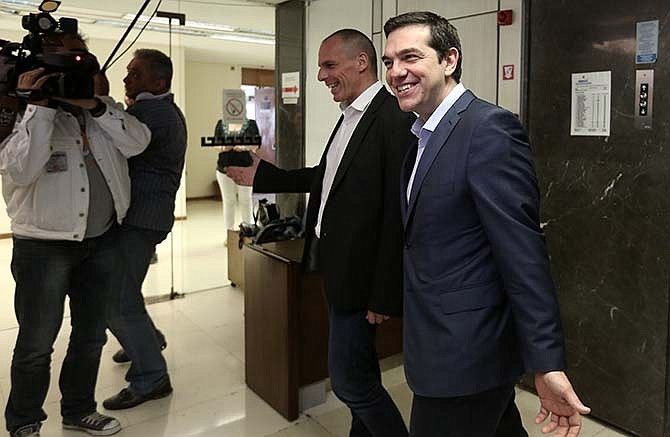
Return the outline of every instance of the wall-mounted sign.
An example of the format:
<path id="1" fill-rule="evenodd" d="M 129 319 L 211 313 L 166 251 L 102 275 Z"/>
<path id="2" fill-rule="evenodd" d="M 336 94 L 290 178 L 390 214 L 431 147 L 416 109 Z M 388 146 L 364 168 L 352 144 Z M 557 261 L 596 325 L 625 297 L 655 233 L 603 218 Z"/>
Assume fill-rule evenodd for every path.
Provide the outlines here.
<path id="1" fill-rule="evenodd" d="M 513 80 L 514 78 L 514 65 L 512 64 L 510 65 L 503 65 L 503 69 L 502 80 Z"/>
<path id="2" fill-rule="evenodd" d="M 611 88 L 611 71 L 603 71 L 601 72 L 579 73 L 572 74 L 571 122 L 571 136 L 610 136 Z"/>
<path id="3" fill-rule="evenodd" d="M 288 73 L 282 73 L 282 85 L 281 83 L 282 91 L 282 100 L 284 104 L 297 104 L 298 99 L 300 95 L 300 72 L 290 72 Z"/>
<path id="4" fill-rule="evenodd" d="M 653 21 L 639 22 L 637 24 L 636 39 L 636 64 L 655 63 L 657 59 L 658 51 L 658 45 L 659 23 L 658 19 Z"/>
<path id="5" fill-rule="evenodd" d="M 240 124 L 246 122 L 246 96 L 243 90 L 239 89 L 223 89 L 223 98 L 222 119 L 225 124 Z"/>

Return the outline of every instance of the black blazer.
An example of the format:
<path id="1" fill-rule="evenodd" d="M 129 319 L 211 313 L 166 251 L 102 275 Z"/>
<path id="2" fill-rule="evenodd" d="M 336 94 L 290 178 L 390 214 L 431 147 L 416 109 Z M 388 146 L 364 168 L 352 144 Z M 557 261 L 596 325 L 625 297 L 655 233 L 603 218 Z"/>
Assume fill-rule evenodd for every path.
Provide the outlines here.
<path id="1" fill-rule="evenodd" d="M 371 102 L 352 135 L 337 171 L 322 217 L 321 234 L 316 252 L 310 250 L 315 240 L 315 229 L 321 198 L 322 184 L 328 148 L 342 120 L 338 121 L 318 166 L 294 170 L 283 170 L 263 161 L 259 165 L 254 181 L 254 192 L 310 192 L 306 221 L 306 241 L 303 265 L 311 263 L 310 254 L 316 253 L 319 269 L 323 276 L 323 284 L 328 302 L 337 309 L 352 311 L 369 309 L 382 314 L 400 315 L 402 307 L 401 224 L 400 210 L 397 199 L 400 194 L 400 168 L 402 159 L 413 138 L 410 129 L 415 117 L 400 110 L 396 99 L 383 87 Z"/>

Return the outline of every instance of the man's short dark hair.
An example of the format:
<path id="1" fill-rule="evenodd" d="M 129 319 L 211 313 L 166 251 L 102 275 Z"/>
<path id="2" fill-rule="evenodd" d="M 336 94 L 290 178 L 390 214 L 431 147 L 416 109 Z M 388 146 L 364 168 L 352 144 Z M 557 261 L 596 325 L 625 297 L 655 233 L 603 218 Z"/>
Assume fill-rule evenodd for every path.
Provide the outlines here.
<path id="1" fill-rule="evenodd" d="M 61 46 L 63 43 L 63 39 L 67 38 L 78 41 L 88 50 L 87 38 L 82 34 L 77 32 L 73 33 L 54 32 L 54 33 L 44 36 L 42 42 L 44 46 Z"/>
<path id="2" fill-rule="evenodd" d="M 324 39 L 323 41 L 336 37 L 340 38 L 345 45 L 345 49 L 350 57 L 357 56 L 359 52 L 364 52 L 368 57 L 371 71 L 377 77 L 377 58 L 375 49 L 373 44 L 369 37 L 357 30 L 353 29 L 342 29 L 333 33 Z"/>
<path id="3" fill-rule="evenodd" d="M 384 31 L 387 38 L 391 32 L 400 28 L 413 25 L 421 25 L 428 26 L 430 30 L 430 38 L 427 44 L 436 51 L 438 56 L 438 61 L 441 62 L 447 57 L 450 48 L 456 48 L 459 53 L 459 57 L 456 68 L 452 76 L 454 80 L 459 83 L 462 72 L 462 64 L 463 54 L 457 30 L 447 19 L 431 12 L 423 11 L 405 13 L 389 19 L 384 26 Z"/>
<path id="4" fill-rule="evenodd" d="M 169 90 L 171 86 L 171 81 L 173 74 L 173 66 L 169 57 L 164 53 L 158 50 L 145 48 L 136 50 L 133 55 L 135 59 L 141 59 L 149 62 L 150 72 L 155 79 L 162 79 L 166 81 L 167 88 L 165 91 Z"/>

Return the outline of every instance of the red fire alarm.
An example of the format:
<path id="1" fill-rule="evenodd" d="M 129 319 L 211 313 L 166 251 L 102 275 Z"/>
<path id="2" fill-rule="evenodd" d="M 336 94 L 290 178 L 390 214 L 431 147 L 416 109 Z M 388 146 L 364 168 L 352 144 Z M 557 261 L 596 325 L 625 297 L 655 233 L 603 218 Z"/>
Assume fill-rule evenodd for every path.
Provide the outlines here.
<path id="1" fill-rule="evenodd" d="M 513 80 L 514 78 L 514 64 L 509 64 L 511 65 L 503 65 L 503 73 L 502 80 Z"/>
<path id="2" fill-rule="evenodd" d="M 510 9 L 506 10 L 502 10 L 498 11 L 497 17 L 498 19 L 498 25 L 500 26 L 504 26 L 511 25 L 513 21 L 513 11 Z"/>

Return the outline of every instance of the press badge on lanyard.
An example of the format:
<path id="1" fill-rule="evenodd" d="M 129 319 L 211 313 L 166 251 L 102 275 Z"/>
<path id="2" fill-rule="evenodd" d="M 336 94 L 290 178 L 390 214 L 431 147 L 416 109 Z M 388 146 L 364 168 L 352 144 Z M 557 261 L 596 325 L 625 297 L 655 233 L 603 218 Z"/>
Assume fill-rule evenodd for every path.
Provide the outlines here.
<path id="1" fill-rule="evenodd" d="M 51 173 L 64 172 L 68 170 L 67 156 L 65 151 L 61 151 L 52 153 L 46 165 L 46 169 L 47 173 Z"/>

